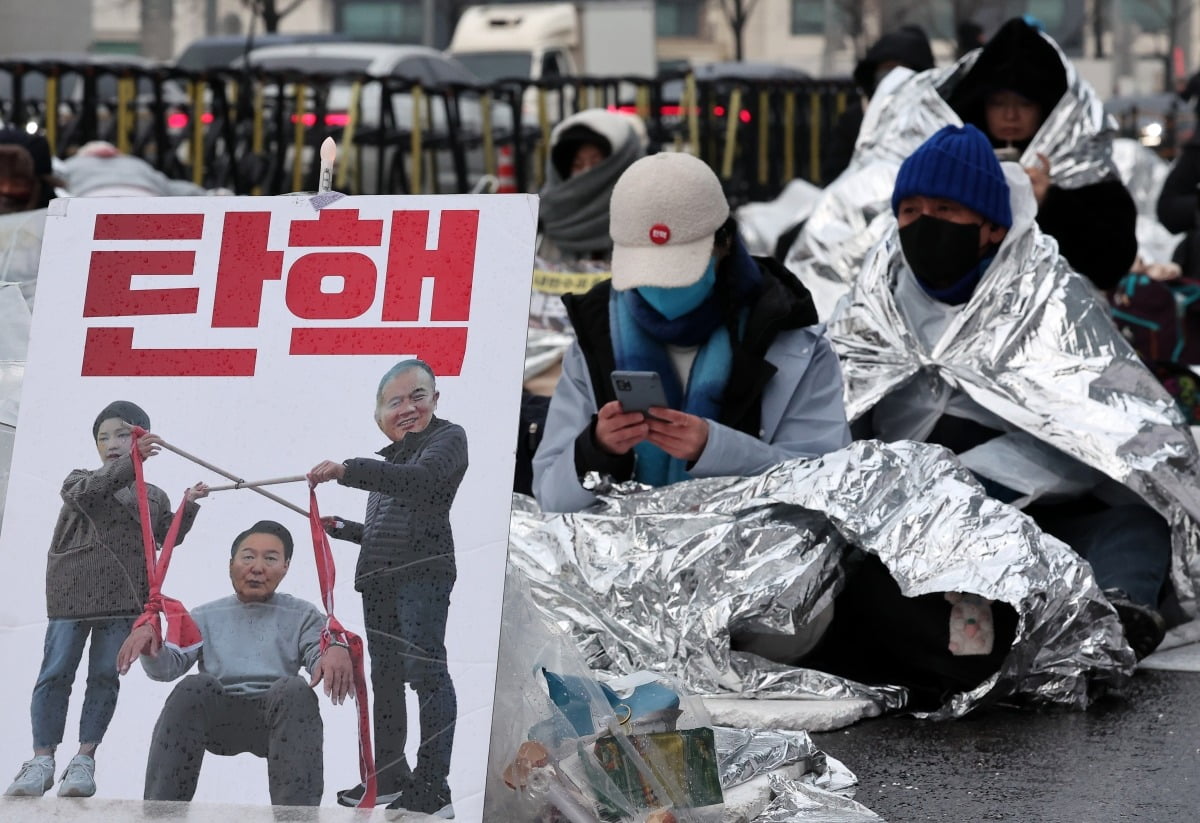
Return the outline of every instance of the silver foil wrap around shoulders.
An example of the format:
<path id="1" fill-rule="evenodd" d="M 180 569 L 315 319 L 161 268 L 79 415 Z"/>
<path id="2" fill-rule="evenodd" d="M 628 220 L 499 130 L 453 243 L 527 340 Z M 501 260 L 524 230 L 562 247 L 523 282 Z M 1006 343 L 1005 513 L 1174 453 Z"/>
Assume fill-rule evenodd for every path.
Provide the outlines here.
<path id="1" fill-rule="evenodd" d="M 845 171 L 827 186 L 783 262 L 812 291 L 821 317 L 826 318 L 837 300 L 855 280 L 866 255 L 893 222 L 890 200 L 899 166 L 921 144 L 944 125 L 963 125 L 960 116 L 945 102 L 958 83 L 970 72 L 981 52 L 977 48 L 950 65 L 915 74 L 905 69 L 896 69 L 884 79 L 866 109 L 851 162 Z M 1051 184 L 1064 188 L 1077 188 L 1119 176 L 1111 153 L 1116 121 L 1104 112 L 1101 98 L 1049 38 L 1066 71 L 1067 89 L 1016 162 L 1028 168 L 1039 164 L 1039 153 L 1049 159 Z"/>
<path id="2" fill-rule="evenodd" d="M 894 226 L 866 260 L 861 275 L 827 328 L 844 373 L 847 418 L 855 421 L 893 392 L 958 392 L 1003 421 L 1017 443 L 1046 460 L 1065 455 L 1116 492 L 1149 504 L 1171 524 L 1173 548 L 1170 581 L 1185 614 L 1195 617 L 1200 568 L 1200 454 L 1176 404 L 1112 324 L 1107 308 L 1087 281 L 1068 267 L 1054 240 L 1029 223 L 1013 229 L 972 295 L 934 341 L 921 340 L 902 317 L 893 290 L 906 266 Z M 1015 203 L 1014 214 L 1030 209 Z"/>

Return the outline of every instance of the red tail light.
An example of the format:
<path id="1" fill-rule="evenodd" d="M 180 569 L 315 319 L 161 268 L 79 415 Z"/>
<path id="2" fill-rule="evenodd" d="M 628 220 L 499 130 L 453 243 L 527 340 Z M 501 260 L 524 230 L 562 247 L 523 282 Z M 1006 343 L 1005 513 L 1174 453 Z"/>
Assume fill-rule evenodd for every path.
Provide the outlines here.
<path id="1" fill-rule="evenodd" d="M 681 105 L 665 104 L 659 108 L 660 116 L 675 117 L 685 115 L 685 110 Z M 631 105 L 623 105 L 619 106 L 609 105 L 607 110 L 636 114 L 638 107 Z M 739 122 L 746 123 L 751 122 L 752 116 L 749 110 L 743 108 L 739 113 Z M 713 116 L 722 117 L 726 115 L 726 109 L 722 106 L 713 106 Z"/>
<path id="2" fill-rule="evenodd" d="M 675 104 L 665 104 L 660 106 L 659 111 L 661 116 L 670 117 L 676 117 L 684 115 L 686 112 L 682 106 Z M 637 107 L 632 105 L 623 105 L 621 106 L 608 106 L 609 111 L 618 111 L 624 113 L 636 114 L 638 111 Z"/>
<path id="3" fill-rule="evenodd" d="M 184 112 L 173 112 L 168 115 L 167 120 L 167 125 L 169 129 L 176 130 L 181 130 L 187 128 L 190 122 L 190 118 L 188 114 Z M 212 124 L 214 118 L 212 112 L 204 112 L 201 116 L 201 122 L 206 125 Z"/>
<path id="4" fill-rule="evenodd" d="M 344 113 L 326 113 L 324 122 L 326 126 L 335 127 L 344 127 L 348 124 L 349 118 L 349 114 Z M 302 115 L 302 121 L 305 127 L 310 128 L 316 125 L 317 121 L 315 113 L 306 113 Z M 294 114 L 291 117 L 291 122 L 295 125 L 298 116 Z"/>
<path id="5" fill-rule="evenodd" d="M 747 123 L 751 122 L 752 116 L 748 109 L 741 109 L 739 112 L 738 119 L 743 123 Z M 722 117 L 726 115 L 726 107 L 718 105 L 713 107 L 713 114 L 718 117 Z"/>

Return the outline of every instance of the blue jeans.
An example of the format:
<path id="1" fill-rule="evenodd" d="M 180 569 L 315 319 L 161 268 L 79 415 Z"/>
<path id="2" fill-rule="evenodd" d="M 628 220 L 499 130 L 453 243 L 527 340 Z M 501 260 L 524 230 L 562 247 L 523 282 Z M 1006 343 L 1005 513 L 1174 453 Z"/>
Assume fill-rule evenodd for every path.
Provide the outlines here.
<path id="1" fill-rule="evenodd" d="M 1171 556 L 1171 533 L 1168 523 L 1149 506 L 1133 504 L 1115 506 L 1104 510 L 1084 513 L 1056 512 L 1049 505 L 1033 515 L 1043 530 L 1065 542 L 1089 563 L 1101 590 L 1120 589 L 1133 601 L 1157 609 L 1161 592 L 1167 578 Z"/>
<path id="2" fill-rule="evenodd" d="M 112 618 L 74 619 L 51 618 L 48 623 L 45 637 L 43 661 L 33 692 L 31 707 L 34 748 L 55 748 L 63 739 L 69 697 L 86 641 L 91 634 L 87 681 L 79 733 L 79 743 L 100 744 L 115 710 L 120 683 L 116 663 L 118 653 L 135 620 L 133 616 Z"/>

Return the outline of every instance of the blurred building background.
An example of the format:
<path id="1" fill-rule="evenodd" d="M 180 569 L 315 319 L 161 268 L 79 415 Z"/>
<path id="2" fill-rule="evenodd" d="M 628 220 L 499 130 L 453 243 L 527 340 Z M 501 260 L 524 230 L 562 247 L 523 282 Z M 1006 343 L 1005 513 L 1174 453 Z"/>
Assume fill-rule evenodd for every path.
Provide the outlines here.
<path id="1" fill-rule="evenodd" d="M 1035 16 L 1074 59 L 1082 71 L 1104 95 L 1147 93 L 1173 89 L 1200 64 L 1200 0 L 656 0 L 658 56 L 661 67 L 743 58 L 795 66 L 815 76 L 847 76 L 859 55 L 880 34 L 906 23 L 918 23 L 932 36 L 939 60 L 951 60 L 958 50 L 961 27 L 972 22 L 989 35 L 1003 19 L 1022 14 Z M 27 2 L 8 1 L 0 9 L 0 55 L 32 51 L 83 51 L 136 54 L 169 61 L 196 37 L 217 34 L 247 35 L 268 30 L 284 32 L 334 32 L 357 38 L 445 46 L 467 0 L 42 0 Z"/>

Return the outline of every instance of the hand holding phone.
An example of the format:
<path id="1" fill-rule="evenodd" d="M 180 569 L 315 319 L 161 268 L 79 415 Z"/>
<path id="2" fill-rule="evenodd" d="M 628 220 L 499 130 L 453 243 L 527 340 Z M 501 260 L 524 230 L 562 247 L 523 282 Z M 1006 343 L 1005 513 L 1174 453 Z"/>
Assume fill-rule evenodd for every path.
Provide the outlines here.
<path id="1" fill-rule="evenodd" d="M 621 407 L 620 401 L 613 400 L 606 403 L 598 409 L 592 434 L 594 441 L 602 451 L 615 455 L 624 455 L 648 437 L 649 431 L 648 418 L 640 412 L 625 412 Z"/>

